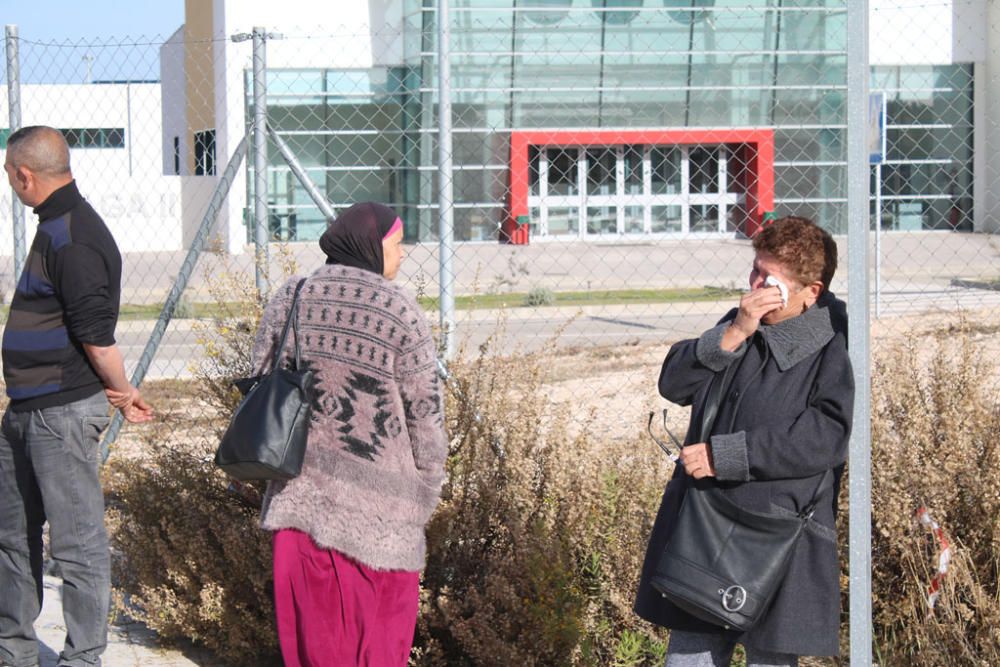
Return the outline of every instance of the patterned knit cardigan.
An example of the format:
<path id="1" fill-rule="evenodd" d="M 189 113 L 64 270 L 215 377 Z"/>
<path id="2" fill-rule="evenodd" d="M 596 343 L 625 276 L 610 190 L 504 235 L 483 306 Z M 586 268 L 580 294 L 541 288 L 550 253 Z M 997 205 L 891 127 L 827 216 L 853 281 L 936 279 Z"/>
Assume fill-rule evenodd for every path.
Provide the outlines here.
<path id="1" fill-rule="evenodd" d="M 378 274 L 339 265 L 324 265 L 307 278 L 299 302 L 299 331 L 302 362 L 315 372 L 312 419 L 302 474 L 290 482 L 271 482 L 262 509 L 262 527 L 269 530 L 292 528 L 308 533 L 321 548 L 332 548 L 368 566 L 382 570 L 420 570 L 425 563 L 425 526 L 439 501 L 447 447 L 434 345 L 425 316 L 413 296 Z M 253 360 L 256 371 L 268 368 L 291 303 L 298 276 L 284 285 L 267 305 L 253 347 Z M 291 332 L 284 351 L 286 361 L 293 352 Z"/>

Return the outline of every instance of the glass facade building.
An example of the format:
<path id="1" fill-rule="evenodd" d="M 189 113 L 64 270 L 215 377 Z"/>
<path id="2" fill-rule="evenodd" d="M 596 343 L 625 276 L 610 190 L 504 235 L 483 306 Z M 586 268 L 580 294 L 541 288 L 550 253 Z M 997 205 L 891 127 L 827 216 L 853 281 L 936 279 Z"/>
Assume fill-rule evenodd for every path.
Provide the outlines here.
<path id="1" fill-rule="evenodd" d="M 450 5 L 455 237 L 463 241 L 524 240 L 510 232 L 520 229 L 531 239 L 595 239 L 748 232 L 770 212 L 811 216 L 835 233 L 846 229 L 846 6 L 844 0 L 454 0 Z M 431 241 L 437 234 L 438 86 L 435 1 L 404 0 L 403 61 L 396 66 L 354 70 L 317 69 L 269 70 L 269 119 L 336 207 L 367 199 L 387 202 L 401 212 L 409 241 Z M 894 229 L 964 229 L 972 227 L 972 65 L 942 66 L 873 68 L 871 88 L 885 91 L 888 99 L 888 155 L 883 170 L 883 226 Z M 316 239 L 325 222 L 272 146 L 270 153 L 271 230 L 278 239 Z M 747 137 L 764 127 L 773 138 L 773 156 L 757 161 L 757 143 L 731 134 L 712 142 L 715 130 L 747 130 Z M 523 170 L 511 147 L 521 133 L 532 137 Z M 670 142 L 679 130 L 696 132 L 682 142 Z M 252 114 L 249 75 L 246 80 L 247 114 Z M 556 140 L 576 131 L 572 143 Z"/>

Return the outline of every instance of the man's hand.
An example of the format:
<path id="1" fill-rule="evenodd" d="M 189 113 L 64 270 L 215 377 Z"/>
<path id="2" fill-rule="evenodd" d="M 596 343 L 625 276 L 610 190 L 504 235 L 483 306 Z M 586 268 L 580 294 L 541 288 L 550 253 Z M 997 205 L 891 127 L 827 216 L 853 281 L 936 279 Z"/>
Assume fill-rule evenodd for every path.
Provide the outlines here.
<path id="1" fill-rule="evenodd" d="M 138 389 L 132 386 L 126 377 L 120 351 L 116 345 L 102 347 L 84 343 L 83 348 L 95 371 L 104 384 L 106 397 L 112 406 L 120 410 L 127 421 L 134 423 L 149 422 L 153 417 L 153 410 L 142 397 Z"/>
<path id="2" fill-rule="evenodd" d="M 128 392 L 121 392 L 106 388 L 105 393 L 112 406 L 120 410 L 124 418 L 131 423 L 143 423 L 153 420 L 153 410 L 141 395 L 138 389 L 130 386 Z"/>
<path id="3" fill-rule="evenodd" d="M 706 477 L 715 477 L 715 472 L 710 443 L 698 443 L 685 446 L 681 451 L 679 462 L 683 465 L 686 472 L 697 480 Z"/>

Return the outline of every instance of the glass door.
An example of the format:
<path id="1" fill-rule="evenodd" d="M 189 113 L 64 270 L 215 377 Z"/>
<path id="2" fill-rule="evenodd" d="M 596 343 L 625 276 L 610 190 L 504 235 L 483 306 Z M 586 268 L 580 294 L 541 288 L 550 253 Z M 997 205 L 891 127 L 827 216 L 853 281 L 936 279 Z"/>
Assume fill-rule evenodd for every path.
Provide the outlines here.
<path id="1" fill-rule="evenodd" d="M 532 238 L 568 238 L 593 239 L 655 235 L 727 234 L 728 209 L 737 204 L 738 194 L 730 191 L 734 184 L 728 174 L 729 150 L 724 146 L 665 146 L 620 145 L 588 147 L 533 147 L 529 156 L 531 227 Z"/>
<path id="2" fill-rule="evenodd" d="M 649 169 L 649 188 L 650 232 L 657 234 L 682 233 L 688 229 L 688 210 L 685 193 L 685 183 L 687 179 L 688 167 L 684 150 L 677 146 L 655 146 L 648 149 Z"/>
<path id="3" fill-rule="evenodd" d="M 584 194 L 586 219 L 586 235 L 591 236 L 599 236 L 616 235 L 620 233 L 618 210 L 619 198 L 618 194 L 619 188 L 618 168 L 620 159 L 620 147 L 602 147 L 587 149 L 584 154 L 586 175 L 586 190 Z"/>
<path id="4" fill-rule="evenodd" d="M 687 182 L 688 188 L 689 220 L 688 231 L 692 233 L 726 233 L 727 208 L 737 203 L 737 195 L 726 191 L 729 182 L 728 173 L 729 151 L 725 146 L 695 146 L 686 149 L 688 168 Z"/>
<path id="5" fill-rule="evenodd" d="M 539 193 L 538 202 L 539 232 L 543 237 L 574 238 L 580 236 L 580 191 L 581 173 L 580 148 L 550 148 L 539 151 Z M 529 204 L 533 203 L 529 197 Z"/>

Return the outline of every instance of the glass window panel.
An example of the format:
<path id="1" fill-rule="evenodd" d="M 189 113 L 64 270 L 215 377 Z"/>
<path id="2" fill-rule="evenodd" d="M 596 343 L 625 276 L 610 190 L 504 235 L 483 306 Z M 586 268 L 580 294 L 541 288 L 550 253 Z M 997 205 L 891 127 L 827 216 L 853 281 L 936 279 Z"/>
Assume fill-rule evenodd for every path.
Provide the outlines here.
<path id="1" fill-rule="evenodd" d="M 370 201 L 389 202 L 393 199 L 390 186 L 390 171 L 386 169 L 379 170 L 363 169 L 337 172 L 335 176 L 329 179 L 327 183 L 327 197 L 335 202 L 347 202 Z M 309 201 L 308 195 L 297 183 L 296 190 L 296 196 L 298 201 Z"/>
<path id="2" fill-rule="evenodd" d="M 652 194 L 656 195 L 673 194 L 679 194 L 682 188 L 681 177 L 681 165 L 682 153 L 680 149 L 675 147 L 653 147 L 650 152 L 652 176 Z"/>
<path id="3" fill-rule="evenodd" d="M 679 205 L 672 205 L 668 206 L 651 206 L 651 231 L 654 233 L 676 233 L 682 231 L 682 207 Z"/>
<path id="4" fill-rule="evenodd" d="M 719 232 L 719 207 L 716 205 L 692 205 L 690 208 L 690 232 Z"/>
<path id="5" fill-rule="evenodd" d="M 491 240 L 495 241 L 498 237 L 498 209 L 470 208 L 456 208 L 454 214 L 456 239 L 463 241 L 486 241 Z"/>
<path id="6" fill-rule="evenodd" d="M 536 207 L 531 207 L 529 213 L 529 239 L 539 234 L 540 232 L 540 225 L 541 215 L 540 208 Z"/>
<path id="7" fill-rule="evenodd" d="M 748 218 L 745 206 L 739 205 L 732 205 L 726 207 L 726 224 L 725 231 L 729 233 L 734 233 L 739 232 L 745 234 Z"/>
<path id="8" fill-rule="evenodd" d="M 459 203 L 505 202 L 508 188 L 505 172 L 498 170 L 470 169 L 455 170 L 453 177 L 454 187 L 454 200 Z M 393 170 L 387 169 L 391 174 Z"/>
<path id="9" fill-rule="evenodd" d="M 322 213 L 315 206 L 303 209 L 297 209 L 295 217 L 295 241 L 316 241 L 326 230 L 327 226 L 327 222 Z"/>
<path id="10" fill-rule="evenodd" d="M 939 127 L 930 129 L 914 128 L 887 128 L 887 160 L 942 159 L 954 158 L 967 159 L 971 157 L 972 132 L 949 127 Z"/>
<path id="11" fill-rule="evenodd" d="M 624 207 L 624 229 L 625 233 L 640 233 L 644 232 L 644 206 L 638 206 L 630 205 Z"/>
<path id="12" fill-rule="evenodd" d="M 616 194 L 616 166 L 617 160 L 616 149 L 612 148 L 586 150 L 587 162 L 587 196 L 607 196 Z"/>
<path id="13" fill-rule="evenodd" d="M 718 148 L 697 146 L 690 149 L 689 154 L 689 191 L 693 194 L 700 194 L 719 193 L 719 181 L 718 177 L 719 165 Z"/>
<path id="14" fill-rule="evenodd" d="M 608 28 L 615 26 L 626 26 L 634 20 L 639 14 L 639 12 L 631 11 L 602 11 L 600 12 L 595 12 L 598 18 L 603 20 Z M 641 7 L 644 0 L 591 0 L 591 5 L 595 8 L 601 9 Z"/>
<path id="15" fill-rule="evenodd" d="M 593 91 L 577 91 L 571 92 L 538 90 L 515 93 L 515 107 L 512 121 L 515 126 L 523 128 L 550 128 L 556 123 L 564 127 L 592 127 L 598 124 L 599 95 L 595 85 Z M 564 86 L 576 84 L 563 83 Z M 559 85 L 553 81 L 552 86 Z"/>
<path id="16" fill-rule="evenodd" d="M 640 145 L 626 145 L 624 148 L 624 179 L 625 177 L 624 190 L 626 195 L 642 195 L 644 187 L 643 180 L 643 159 L 644 147 Z"/>
<path id="17" fill-rule="evenodd" d="M 86 148 L 102 146 L 102 130 L 98 128 L 88 128 L 80 130 L 82 134 L 81 139 L 81 146 Z"/>
<path id="18" fill-rule="evenodd" d="M 554 236 L 576 236 L 579 231 L 579 207 L 549 207 L 547 214 L 548 234 Z"/>
<path id="19" fill-rule="evenodd" d="M 573 0 L 521 0 L 521 6 L 528 8 L 551 8 L 551 11 L 534 11 L 524 12 L 524 16 L 530 23 L 543 26 L 551 26 L 559 23 L 568 16 L 568 12 L 565 8 L 569 7 L 573 4 Z"/>
<path id="20" fill-rule="evenodd" d="M 528 150 L 529 156 L 529 187 L 530 195 L 537 196 L 540 194 L 539 178 L 540 160 L 540 151 L 538 147 L 530 145 Z"/>
<path id="21" fill-rule="evenodd" d="M 884 229 L 891 229 L 899 231 L 919 231 L 924 229 L 924 202 L 918 200 L 908 201 L 897 200 L 889 202 L 884 202 L 882 224 Z"/>
<path id="22" fill-rule="evenodd" d="M 753 152 L 745 145 L 728 145 L 729 157 L 727 168 L 727 192 L 741 194 L 745 193 L 748 185 L 753 185 L 757 175 L 751 172 L 747 163 L 753 156 Z"/>
<path id="23" fill-rule="evenodd" d="M 124 147 L 124 128 L 111 128 L 106 131 L 105 139 L 107 147 L 120 148 Z"/>
<path id="24" fill-rule="evenodd" d="M 586 220 L 588 234 L 617 234 L 617 207 L 613 206 L 588 206 L 586 210 L 587 219 Z"/>
<path id="25" fill-rule="evenodd" d="M 579 194 L 577 160 L 578 162 L 578 149 L 550 148 L 547 152 L 548 164 L 548 195 L 553 196 L 570 196 Z"/>
<path id="26" fill-rule="evenodd" d="M 775 196 L 793 198 L 814 198 L 819 196 L 818 187 L 824 168 L 817 166 L 804 164 L 800 165 L 775 167 Z"/>

